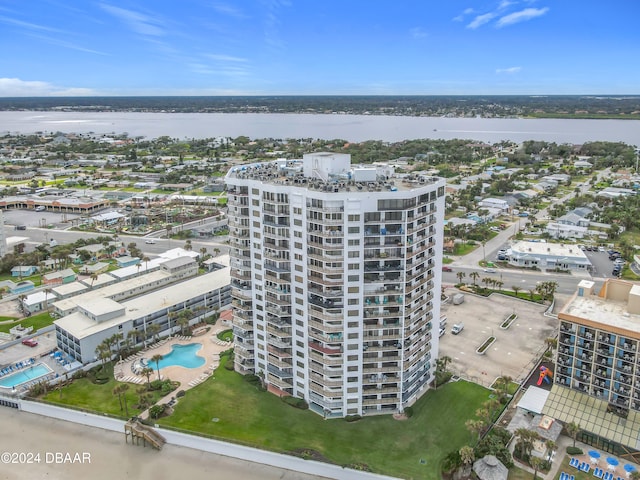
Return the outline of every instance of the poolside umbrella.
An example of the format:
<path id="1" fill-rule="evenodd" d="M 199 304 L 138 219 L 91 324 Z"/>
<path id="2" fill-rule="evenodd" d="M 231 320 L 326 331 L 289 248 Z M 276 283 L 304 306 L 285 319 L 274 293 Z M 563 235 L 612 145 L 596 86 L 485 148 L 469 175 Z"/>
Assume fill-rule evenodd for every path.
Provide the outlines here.
<path id="1" fill-rule="evenodd" d="M 629 464 L 627 464 L 623 467 L 626 472 L 631 473 L 634 471 L 636 471 L 636 469 L 633 465 Z"/>
<path id="2" fill-rule="evenodd" d="M 598 451 L 594 450 L 589 450 L 588 453 L 590 457 L 598 459 L 601 455 Z"/>
<path id="3" fill-rule="evenodd" d="M 612 457 L 607 457 L 607 459 L 606 459 L 608 464 L 615 467 L 615 466 L 619 465 L 619 461 L 616 458 Z"/>

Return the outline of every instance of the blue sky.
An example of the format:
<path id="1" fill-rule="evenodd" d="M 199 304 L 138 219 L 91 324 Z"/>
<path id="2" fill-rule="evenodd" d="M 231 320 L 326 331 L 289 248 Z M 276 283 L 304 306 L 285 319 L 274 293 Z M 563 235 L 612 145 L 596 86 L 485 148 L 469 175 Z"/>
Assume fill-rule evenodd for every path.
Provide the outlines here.
<path id="1" fill-rule="evenodd" d="M 492 1 L 426 0 L 65 0 L 0 0 L 0 96 L 129 95 L 327 95 L 380 94 L 388 95 L 503 94 L 640 94 L 640 1 L 634 0 L 503 0 Z"/>

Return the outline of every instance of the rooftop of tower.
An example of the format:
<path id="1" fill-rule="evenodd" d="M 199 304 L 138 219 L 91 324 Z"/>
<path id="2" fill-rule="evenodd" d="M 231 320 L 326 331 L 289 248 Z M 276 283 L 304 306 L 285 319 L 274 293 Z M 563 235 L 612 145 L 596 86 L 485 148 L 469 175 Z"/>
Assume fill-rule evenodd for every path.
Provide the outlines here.
<path id="1" fill-rule="evenodd" d="M 259 162 L 231 168 L 227 174 L 227 179 L 236 179 L 257 180 L 266 183 L 306 188 L 317 191 L 332 192 L 366 191 L 373 192 L 411 190 L 423 187 L 438 182 L 441 178 L 419 173 L 403 174 L 396 174 L 394 164 L 359 165 L 351 165 L 350 155 L 324 152 L 303 155 L 303 159 L 280 159 L 269 162 Z"/>
<path id="2" fill-rule="evenodd" d="M 602 287 L 599 293 L 595 294 L 594 282 L 586 280 L 581 281 L 575 294 L 562 309 L 559 313 L 559 319 L 576 320 L 581 319 L 634 333 L 634 336 L 640 336 L 640 285 L 616 279 L 608 279 Z"/>

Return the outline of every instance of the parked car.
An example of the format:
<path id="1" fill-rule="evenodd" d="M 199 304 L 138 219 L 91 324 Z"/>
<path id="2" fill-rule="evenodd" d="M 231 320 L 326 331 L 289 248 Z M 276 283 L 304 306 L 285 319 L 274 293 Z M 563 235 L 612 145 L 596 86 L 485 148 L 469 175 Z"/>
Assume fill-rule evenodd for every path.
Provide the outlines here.
<path id="1" fill-rule="evenodd" d="M 36 340 L 32 338 L 27 338 L 22 340 L 22 344 L 31 347 L 36 347 L 38 344 L 37 340 Z"/>
<path id="2" fill-rule="evenodd" d="M 483 271 L 486 273 L 496 273 L 496 270 L 493 268 L 485 268 Z"/>
<path id="3" fill-rule="evenodd" d="M 446 329 L 443 327 L 442 326 L 439 330 L 439 337 L 441 337 L 446 333 Z"/>
<path id="4" fill-rule="evenodd" d="M 442 271 L 445 272 L 453 272 L 453 269 L 451 267 L 444 265 L 446 266 L 442 266 Z"/>
<path id="5" fill-rule="evenodd" d="M 451 330 L 451 333 L 455 335 L 459 334 L 464 328 L 464 323 L 454 324 Z"/>
<path id="6" fill-rule="evenodd" d="M 146 241 L 145 239 L 145 244 L 154 244 L 156 243 L 154 239 L 147 239 Z"/>

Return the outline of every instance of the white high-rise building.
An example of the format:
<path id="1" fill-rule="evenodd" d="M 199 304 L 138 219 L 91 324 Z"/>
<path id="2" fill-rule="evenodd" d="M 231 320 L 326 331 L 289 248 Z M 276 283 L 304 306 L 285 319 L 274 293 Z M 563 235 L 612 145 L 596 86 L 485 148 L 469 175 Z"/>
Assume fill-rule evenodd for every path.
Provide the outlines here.
<path id="1" fill-rule="evenodd" d="M 352 166 L 347 154 L 313 153 L 300 160 L 280 160 L 231 168 L 227 176 L 232 295 L 234 308 L 235 368 L 239 373 L 260 375 L 273 393 L 304 398 L 315 412 L 327 416 L 339 416 L 403 411 L 425 392 L 433 377 L 438 349 L 444 195 L 444 180 L 420 175 L 396 177 L 391 166 Z"/>

